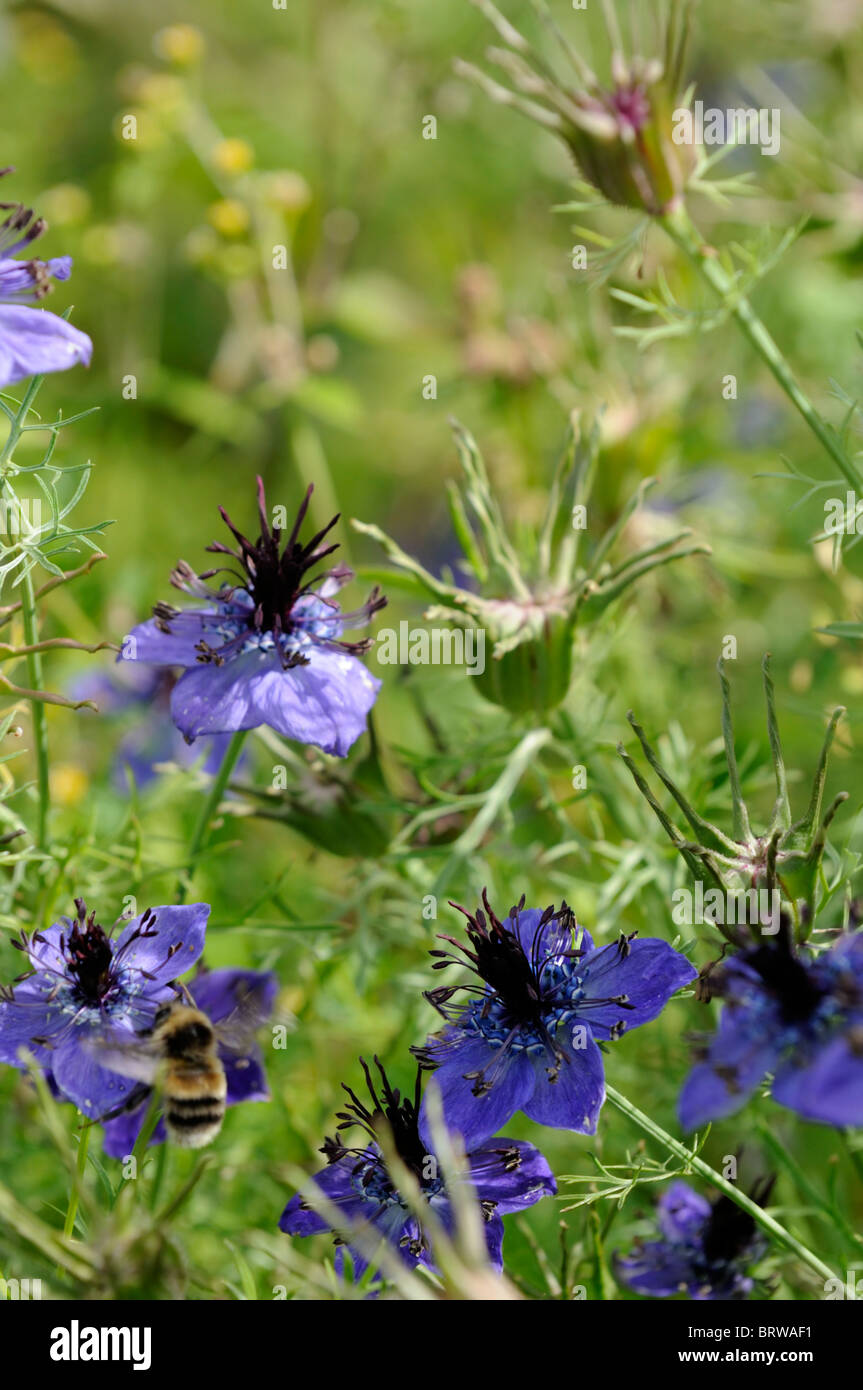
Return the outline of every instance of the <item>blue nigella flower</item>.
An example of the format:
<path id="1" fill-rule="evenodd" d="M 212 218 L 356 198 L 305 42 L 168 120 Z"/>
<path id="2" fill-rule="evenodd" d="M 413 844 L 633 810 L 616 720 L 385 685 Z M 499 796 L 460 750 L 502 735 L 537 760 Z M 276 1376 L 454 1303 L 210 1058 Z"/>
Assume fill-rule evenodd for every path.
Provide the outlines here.
<path id="1" fill-rule="evenodd" d="M 427 1235 L 393 1184 L 377 1139 L 382 1125 L 387 1127 L 397 1154 L 415 1178 L 428 1205 L 449 1234 L 454 1231 L 454 1217 L 449 1196 L 431 1147 L 422 1139 L 419 1128 L 421 1072 L 419 1068 L 413 1097 L 403 1096 L 391 1086 L 379 1061 L 380 1094 L 365 1062 L 360 1059 L 371 1099 L 370 1107 L 345 1085 L 350 1104 L 339 1115 L 338 1133 L 359 1125 L 369 1137 L 362 1147 L 346 1147 L 339 1138 L 328 1138 L 322 1148 L 329 1165 L 316 1175 L 313 1182 L 346 1219 L 342 1234 L 349 1240 L 349 1226 L 360 1227 L 392 1246 L 409 1266 L 435 1267 Z M 528 1142 L 503 1138 L 468 1148 L 469 1179 L 482 1213 L 490 1263 L 498 1271 L 502 1270 L 503 1215 L 526 1209 L 557 1190 L 555 1180 L 544 1157 Z M 288 1203 L 279 1222 L 281 1231 L 301 1237 L 325 1232 L 333 1228 L 297 1194 Z M 368 1261 L 360 1251 L 348 1245 L 357 1281 L 368 1267 Z M 335 1263 L 340 1274 L 344 1267 L 344 1247 L 338 1243 Z"/>
<path id="2" fill-rule="evenodd" d="M 675 992 L 697 975 L 688 960 L 662 940 L 621 935 L 617 942 L 597 948 L 583 927 L 579 933 L 570 908 L 524 909 L 524 897 L 503 923 L 495 916 L 483 892 L 484 911 L 465 912 L 470 949 L 449 937 L 442 937 L 461 952 L 480 984 L 437 988 L 426 995 L 448 1025 L 417 1052 L 425 1064 L 436 1067 L 447 1123 L 471 1144 L 492 1134 L 518 1110 L 541 1124 L 593 1134 L 605 1096 L 604 1071 L 599 1042 L 617 1039 L 624 1031 L 654 1019 Z M 435 950 L 437 970 L 463 961 L 445 951 Z M 461 988 L 470 991 L 470 1001 L 454 1005 L 450 1002 Z"/>
<path id="3" fill-rule="evenodd" d="M 32 971 L 0 991 L 0 1062 L 22 1067 L 21 1049 L 35 1056 L 60 1095 L 74 1102 L 86 1116 L 97 1119 L 124 1102 L 139 1083 L 102 1067 L 92 1043 L 108 1032 L 133 1035 L 150 1030 L 160 1005 L 174 999 L 179 991 L 173 982 L 195 965 L 203 949 L 209 906 L 204 904 L 150 908 L 124 925 L 114 941 L 96 921 L 81 899 L 75 899 L 76 915 L 11 943 L 28 956 Z"/>
<path id="4" fill-rule="evenodd" d="M 844 932 L 830 948 L 816 954 L 806 947 L 794 948 L 785 920 L 774 941 L 730 956 L 701 977 L 701 997 L 722 996 L 724 1003 L 718 1029 L 682 1088 L 679 1105 L 681 1123 L 687 1130 L 738 1111 L 768 1074 L 773 1073 L 772 1099 L 810 1120 L 841 1127 L 863 1125 L 863 933 Z"/>
<path id="5" fill-rule="evenodd" d="M 37 259 L 21 260 L 15 258 L 47 229 L 45 222 L 24 205 L 3 203 L 0 207 L 9 214 L 0 226 L 0 388 L 31 376 L 64 370 L 78 363 L 89 364 L 92 348 L 89 337 L 59 316 L 31 307 L 51 291 L 53 281 L 69 279 L 72 263 L 69 257 L 54 258 L 46 262 Z M 12 170 L 0 170 L 0 177 Z"/>
<path id="6" fill-rule="evenodd" d="M 615 1257 L 614 1266 L 619 1279 L 635 1292 L 649 1297 L 670 1297 L 681 1293 L 694 1300 L 728 1301 L 745 1299 L 755 1284 L 746 1271 L 766 1253 L 767 1242 L 751 1216 L 724 1194 L 711 1204 L 682 1181 L 674 1181 L 658 1202 L 657 1216 L 661 1239 L 645 1243 L 639 1242 L 631 1255 Z M 771 1177 L 756 1186 L 751 1195 L 760 1206 L 765 1205 L 774 1181 Z"/>
<path id="7" fill-rule="evenodd" d="M 309 572 L 338 547 L 320 545 L 339 517 L 335 518 L 304 545 L 297 540 L 313 488 L 308 490 L 284 548 L 279 527 L 270 528 L 262 480 L 257 478 L 261 534 L 253 544 L 238 531 L 222 507 L 220 513 L 238 543 L 234 550 L 216 541 L 207 550 L 233 558 L 242 571 L 215 591 L 204 582 L 220 572 L 214 569 L 198 576 L 182 561 L 171 575 L 174 586 L 207 603 L 205 608 L 181 610 L 167 604 L 157 604 L 152 619 L 136 627 L 124 643 L 121 659 L 183 668 L 170 700 L 173 720 L 187 739 L 268 725 L 284 736 L 320 747 L 324 752 L 345 756 L 362 731 L 381 684 L 356 657 L 372 645 L 369 639 L 351 644 L 341 639 L 344 630 L 364 625 L 386 602 L 376 588 L 361 609 L 343 613 L 332 596 L 353 576 L 341 566 L 310 579 Z"/>
<path id="8" fill-rule="evenodd" d="M 277 977 L 272 973 L 233 968 L 199 972 L 188 987 L 197 1008 L 203 1011 L 214 1025 L 222 1024 L 236 1014 L 245 998 L 255 995 L 257 1017 L 263 1022 L 272 1012 L 278 988 Z M 259 1046 L 243 1036 L 239 1049 L 230 1037 L 223 1034 L 219 1041 L 219 1055 L 225 1070 L 227 1085 L 226 1105 L 231 1106 L 242 1102 L 265 1101 L 270 1098 L 263 1058 Z M 131 1154 L 147 1114 L 151 1087 L 141 1084 L 132 1092 L 119 1113 L 103 1115 L 104 1151 L 110 1157 L 121 1158 Z M 165 1140 L 164 1122 L 160 1117 L 150 1140 L 151 1145 Z"/>

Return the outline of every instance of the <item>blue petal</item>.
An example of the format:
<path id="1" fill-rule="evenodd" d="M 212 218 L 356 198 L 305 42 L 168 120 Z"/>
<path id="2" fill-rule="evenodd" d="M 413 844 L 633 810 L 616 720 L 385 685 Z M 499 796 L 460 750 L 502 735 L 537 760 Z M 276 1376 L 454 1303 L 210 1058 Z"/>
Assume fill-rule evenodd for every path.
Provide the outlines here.
<path id="1" fill-rule="evenodd" d="M 271 1014 L 279 988 L 277 976 L 272 972 L 262 972 L 241 968 L 228 968 L 200 971 L 190 983 L 190 991 L 198 1008 L 202 1009 L 214 1022 L 221 1022 L 243 1006 L 244 999 L 254 1004 L 254 1012 L 263 1021 Z"/>
<path id="2" fill-rule="evenodd" d="M 190 990 L 197 1005 L 216 1023 L 222 1023 L 238 1011 L 242 1012 L 244 997 L 254 1006 L 254 1017 L 263 1024 L 272 1012 L 278 990 L 278 980 L 274 973 L 235 968 L 201 972 L 191 981 Z M 256 1045 L 240 1053 L 222 1044 L 219 1051 L 225 1070 L 228 1089 L 227 1104 L 268 1100 L 270 1096 L 262 1054 Z"/>
<path id="3" fill-rule="evenodd" d="M 241 1057 L 220 1048 L 220 1058 L 224 1067 L 227 1085 L 226 1104 L 230 1106 L 238 1103 L 264 1101 L 271 1099 L 263 1058 L 259 1048 L 255 1048 Z"/>
<path id="4" fill-rule="evenodd" d="M 679 1115 L 682 1127 L 687 1131 L 735 1112 L 746 1102 L 763 1078 L 775 1065 L 779 1049 L 777 1039 L 781 1031 L 781 1024 L 775 1010 L 761 1012 L 757 1018 L 748 1008 L 726 1006 L 723 1010 L 718 1031 L 711 1045 L 707 1060 L 696 1065 L 684 1084 L 679 1100 Z"/>
<path id="5" fill-rule="evenodd" d="M 107 1157 L 123 1159 L 131 1155 L 148 1111 L 148 1101 L 145 1100 L 141 1105 L 134 1109 L 122 1113 L 113 1119 L 102 1122 L 103 1132 L 103 1150 Z M 166 1138 L 164 1122 L 160 1116 L 149 1142 L 151 1146 L 163 1143 Z"/>
<path id="6" fill-rule="evenodd" d="M 846 1034 L 832 1037 L 820 1046 L 812 1059 L 802 1066 L 800 1057 L 785 1060 L 777 1070 L 772 1089 L 773 1099 L 809 1120 L 838 1127 L 863 1127 L 863 1055 Z M 857 1028 L 863 1028 L 863 1023 L 858 1021 Z"/>
<path id="7" fill-rule="evenodd" d="M 190 905 L 157 907 L 150 910 L 151 916 L 148 928 L 155 931 L 155 935 L 137 936 L 143 917 L 141 913 L 126 925 L 114 947 L 114 961 L 125 968 L 144 971 L 153 977 L 151 984 L 158 987 L 182 976 L 197 962 L 204 948 L 206 926 L 211 908 L 205 902 Z"/>
<path id="8" fill-rule="evenodd" d="M 832 971 L 839 965 L 854 975 L 859 984 L 863 984 L 863 931 L 845 933 L 836 940 L 830 950 L 817 958 L 816 967 L 822 964 Z"/>
<path id="9" fill-rule="evenodd" d="M 178 727 L 189 740 L 204 734 L 228 732 L 268 725 L 283 736 L 321 748 L 326 753 L 344 756 L 366 727 L 366 715 L 373 705 L 381 684 L 356 657 L 315 647 L 309 665 L 283 670 L 278 655 L 272 651 L 251 651 L 218 667 L 209 663 L 183 673 L 171 696 L 172 715 Z"/>
<path id="10" fill-rule="evenodd" d="M 484 1232 L 489 1262 L 496 1273 L 502 1273 L 504 1268 L 502 1249 L 504 1237 L 504 1224 L 498 1213 L 493 1213 L 484 1223 Z"/>
<path id="11" fill-rule="evenodd" d="M 197 646 L 203 639 L 218 647 L 211 624 L 215 616 L 215 610 L 184 610 L 168 624 L 170 632 L 164 631 L 164 626 L 152 618 L 134 627 L 124 639 L 118 661 L 152 663 L 156 665 L 200 668 Z"/>
<path id="12" fill-rule="evenodd" d="M 621 1023 L 628 1030 L 655 1019 L 673 994 L 696 977 L 697 972 L 688 960 L 664 941 L 654 938 L 631 940 L 627 954 L 623 953 L 616 942 L 595 950 L 583 959 L 577 969 L 585 996 L 578 1006 L 578 1016 L 582 1017 L 597 1038 L 608 1039 L 614 1026 Z M 627 997 L 626 1007 L 616 1004 L 590 1004 L 591 1000 L 622 995 Z"/>
<path id="13" fill-rule="evenodd" d="M 70 276 L 73 263 L 73 258 L 68 255 L 49 259 L 45 264 L 51 276 L 58 280 L 63 281 L 67 280 Z"/>
<path id="14" fill-rule="evenodd" d="M 50 1050 L 32 1043 L 34 1037 L 51 1037 L 67 1024 L 68 1018 L 56 1004 L 48 1002 L 48 998 L 55 990 L 56 982 L 52 977 L 34 976 L 14 986 L 13 1001 L 0 1003 L 0 1062 L 20 1067 L 19 1051 L 23 1046 L 42 1062 L 50 1062 Z"/>
<path id="15" fill-rule="evenodd" d="M 59 922 L 33 934 L 30 939 L 28 949 L 29 962 L 37 972 L 46 972 L 49 976 L 59 974 L 65 976 L 67 967 L 65 958 L 61 949 L 61 939 L 67 936 L 73 925 L 70 919 L 62 918 Z"/>
<path id="16" fill-rule="evenodd" d="M 525 1141 L 501 1138 L 490 1141 L 475 1149 L 468 1155 L 470 1177 L 479 1200 L 493 1201 L 499 1214 L 524 1210 L 548 1195 L 554 1195 L 557 1190 L 556 1181 L 544 1156 L 531 1144 Z M 518 1154 L 517 1166 L 513 1165 L 513 1154 Z"/>
<path id="17" fill-rule="evenodd" d="M 598 1117 L 605 1098 L 604 1070 L 601 1053 L 595 1041 L 588 1034 L 583 1038 L 584 1046 L 575 1048 L 562 1041 L 562 1034 L 556 1039 L 562 1046 L 567 1059 L 561 1066 L 554 1081 L 549 1080 L 547 1073 L 548 1058 L 534 1058 L 535 1088 L 531 1097 L 522 1107 L 528 1118 L 551 1127 L 569 1129 L 579 1133 L 595 1134 Z"/>
<path id="18" fill-rule="evenodd" d="M 436 1084 L 440 1090 L 446 1126 L 449 1130 L 460 1134 L 468 1151 L 491 1136 L 521 1108 L 532 1092 L 535 1082 L 534 1072 L 525 1052 L 511 1053 L 501 1060 L 500 1049 L 494 1049 L 482 1040 L 471 1040 L 456 1049 L 449 1059 L 435 1072 L 429 1086 Z M 473 1094 L 475 1080 L 464 1075 L 484 1069 L 493 1084 L 489 1091 L 478 1096 Z M 424 1097 L 420 1120 L 420 1132 L 424 1142 L 432 1149 L 427 1116 L 427 1101 Z"/>
<path id="19" fill-rule="evenodd" d="M 0 304 L 0 388 L 12 384 L 30 376 L 64 370 L 80 363 L 89 365 L 92 349 L 90 338 L 61 318 L 44 310 L 21 305 Z"/>
<path id="20" fill-rule="evenodd" d="M 527 958 L 538 965 L 549 958 L 572 949 L 572 932 L 563 927 L 558 919 L 552 919 L 539 932 L 538 927 L 544 910 L 526 908 L 516 915 L 507 917 L 504 923 L 505 928 L 517 937 Z M 593 950 L 593 940 L 584 928 L 576 928 L 575 939 L 581 952 L 586 953 Z"/>
<path id="21" fill-rule="evenodd" d="M 138 1081 L 112 1072 L 99 1064 L 94 1053 L 85 1045 L 96 1031 L 84 1025 L 75 1027 L 51 1055 L 51 1069 L 55 1082 L 65 1097 L 73 1101 L 88 1118 L 97 1119 L 123 1103 L 139 1085 Z"/>
<path id="22" fill-rule="evenodd" d="M 364 1199 L 357 1191 L 352 1171 L 358 1161 L 353 1157 L 338 1160 L 314 1175 L 313 1181 L 325 1197 L 336 1206 L 347 1224 L 355 1221 L 366 1222 L 377 1205 Z M 279 1222 L 280 1229 L 290 1235 L 307 1236 L 331 1230 L 329 1222 L 313 1210 L 305 1206 L 302 1194 L 297 1193 L 286 1205 Z"/>
<path id="23" fill-rule="evenodd" d="M 686 1240 L 702 1228 L 710 1216 L 711 1209 L 708 1201 L 684 1182 L 676 1179 L 663 1193 L 659 1200 L 657 1210 L 658 1224 L 663 1235 L 669 1240 Z"/>
<path id="24" fill-rule="evenodd" d="M 652 1297 L 669 1297 L 683 1292 L 691 1292 L 694 1276 L 691 1255 L 678 1245 L 661 1242 L 652 1242 L 644 1245 L 635 1253 L 629 1256 L 615 1256 L 614 1267 L 618 1278 L 636 1293 Z"/>

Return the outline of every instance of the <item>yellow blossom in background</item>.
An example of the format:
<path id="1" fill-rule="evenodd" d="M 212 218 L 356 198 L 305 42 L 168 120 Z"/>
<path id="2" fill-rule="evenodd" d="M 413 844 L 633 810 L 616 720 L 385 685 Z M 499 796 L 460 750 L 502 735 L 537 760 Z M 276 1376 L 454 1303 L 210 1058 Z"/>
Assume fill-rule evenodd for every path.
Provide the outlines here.
<path id="1" fill-rule="evenodd" d="M 239 138 L 228 138 L 218 143 L 212 153 L 212 161 L 215 168 L 219 173 L 230 176 L 236 176 L 244 173 L 251 169 L 254 163 L 254 151 L 249 143 Z"/>
<path id="2" fill-rule="evenodd" d="M 73 763 L 57 763 L 50 771 L 50 786 L 53 799 L 60 805 L 71 807 L 79 805 L 84 799 L 89 788 L 89 779 L 87 773 L 80 765 Z"/>
<path id="3" fill-rule="evenodd" d="M 206 46 L 204 36 L 199 28 L 188 24 L 176 24 L 164 28 L 156 33 L 153 42 L 154 51 L 160 58 L 179 67 L 192 67 L 200 61 L 204 54 Z"/>
<path id="4" fill-rule="evenodd" d="M 250 218 L 248 210 L 244 204 L 236 199 L 224 199 L 211 204 L 207 211 L 208 221 L 222 235 L 226 237 L 238 237 L 244 235 L 249 228 Z"/>

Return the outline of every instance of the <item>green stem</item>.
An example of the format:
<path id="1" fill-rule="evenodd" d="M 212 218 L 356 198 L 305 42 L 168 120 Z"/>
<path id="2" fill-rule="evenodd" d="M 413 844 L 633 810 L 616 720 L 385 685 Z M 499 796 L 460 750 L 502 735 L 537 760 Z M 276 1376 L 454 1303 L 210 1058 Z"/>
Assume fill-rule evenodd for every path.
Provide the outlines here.
<path id="1" fill-rule="evenodd" d="M 70 1193 L 64 1225 L 63 1234 L 65 1239 L 71 1239 L 73 1234 L 78 1210 L 81 1187 L 86 1166 L 91 1124 L 85 1124 L 79 1134 L 76 1173 Z"/>
<path id="2" fill-rule="evenodd" d="M 854 1149 L 850 1141 L 850 1130 L 841 1130 L 840 1132 L 844 1148 L 849 1158 L 859 1180 L 863 1181 L 863 1153 L 859 1150 Z"/>
<path id="3" fill-rule="evenodd" d="M 606 1090 L 608 1098 L 616 1108 L 683 1162 L 689 1170 L 696 1172 L 744 1210 L 766 1234 L 797 1256 L 825 1281 L 835 1279 L 835 1273 L 810 1250 L 735 1185 L 723 1177 L 683 1144 L 670 1135 L 616 1090 L 607 1085 Z"/>
<path id="4" fill-rule="evenodd" d="M 168 1156 L 168 1144 L 166 1140 L 159 1147 L 155 1159 L 155 1170 L 149 1196 L 150 1211 L 155 1211 L 161 1190 Z"/>
<path id="5" fill-rule="evenodd" d="M 863 491 L 863 479 L 851 460 L 846 455 L 834 430 L 821 416 L 796 381 L 783 353 L 753 309 L 747 298 L 739 293 L 733 277 L 722 264 L 713 248 L 707 246 L 685 208 L 679 208 L 659 219 L 667 234 L 684 253 L 705 281 L 730 311 L 750 343 L 763 360 L 782 389 L 799 412 L 823 448 L 845 477 L 859 491 Z"/>
<path id="6" fill-rule="evenodd" d="M 37 770 L 37 782 L 39 801 L 36 841 L 40 848 L 45 848 L 50 807 L 50 785 L 46 706 L 41 700 L 34 699 L 30 701 Z M 38 624 L 32 575 L 27 571 L 22 581 L 22 617 L 26 645 L 33 646 L 38 643 Z M 26 662 L 29 688 L 34 691 L 42 690 L 42 655 L 38 650 L 27 653 Z"/>
<path id="7" fill-rule="evenodd" d="M 20 438 L 32 403 L 44 380 L 43 376 L 35 376 L 32 380 L 21 402 L 14 420 L 10 422 L 10 430 L 0 454 L 0 467 L 4 466 L 10 459 L 15 446 Z"/>
<path id="8" fill-rule="evenodd" d="M 217 810 L 231 775 L 239 758 L 247 732 L 246 730 L 235 732 L 218 772 L 213 778 L 192 837 L 186 869 L 183 877 L 178 884 L 178 902 L 183 903 L 186 898 L 197 861 L 207 842 L 211 822 Z"/>

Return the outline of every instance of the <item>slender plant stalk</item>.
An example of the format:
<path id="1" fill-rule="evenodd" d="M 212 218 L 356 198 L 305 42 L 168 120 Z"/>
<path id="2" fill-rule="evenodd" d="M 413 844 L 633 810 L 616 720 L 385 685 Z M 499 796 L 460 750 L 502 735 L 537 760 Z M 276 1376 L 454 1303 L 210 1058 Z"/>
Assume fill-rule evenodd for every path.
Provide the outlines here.
<path id="1" fill-rule="evenodd" d="M 168 1155 L 168 1142 L 163 1142 L 158 1148 L 155 1158 L 155 1169 L 149 1196 L 150 1209 L 154 1212 L 157 1206 L 163 1182 Z"/>
<path id="2" fill-rule="evenodd" d="M 10 430 L 0 454 L 0 466 L 7 464 L 11 458 L 12 453 L 21 436 L 31 406 L 44 380 L 44 376 L 37 376 L 32 379 L 22 400 L 14 419 L 10 421 Z"/>
<path id="3" fill-rule="evenodd" d="M 46 705 L 40 700 L 34 699 L 30 701 L 37 770 L 37 785 L 39 801 L 36 840 L 40 848 L 46 848 L 50 805 L 50 785 Z M 38 623 L 32 574 L 28 571 L 22 579 L 22 618 L 26 644 L 33 647 L 38 643 Z M 26 659 L 29 686 L 34 691 L 41 691 L 43 670 L 41 651 L 28 652 Z"/>
<path id="4" fill-rule="evenodd" d="M 185 901 L 198 858 L 206 846 L 211 822 L 217 810 L 231 775 L 240 756 L 247 731 L 243 730 L 235 732 L 218 772 L 213 778 L 192 837 L 186 869 L 178 885 L 178 900 L 181 904 Z"/>
<path id="5" fill-rule="evenodd" d="M 863 493 L 863 478 L 842 447 L 839 437 L 819 413 L 798 384 L 784 355 L 744 295 L 739 294 L 733 278 L 722 264 L 714 249 L 707 245 L 685 208 L 681 207 L 661 218 L 661 224 L 669 236 L 684 253 L 702 278 L 728 308 L 750 343 L 766 364 L 780 386 L 799 412 L 827 454 L 854 488 Z"/>
<path id="6" fill-rule="evenodd" d="M 86 1167 L 91 1125 L 85 1124 L 79 1132 L 76 1171 L 70 1194 L 64 1223 L 63 1234 L 65 1239 L 72 1239 L 79 1203 L 80 1193 Z"/>
<path id="7" fill-rule="evenodd" d="M 607 1097 L 616 1108 L 693 1170 L 732 1200 L 753 1219 L 766 1234 L 794 1254 L 812 1269 L 823 1281 L 832 1280 L 837 1276 L 818 1257 L 734 1184 L 723 1177 L 683 1144 L 670 1135 L 614 1088 L 606 1086 Z"/>

